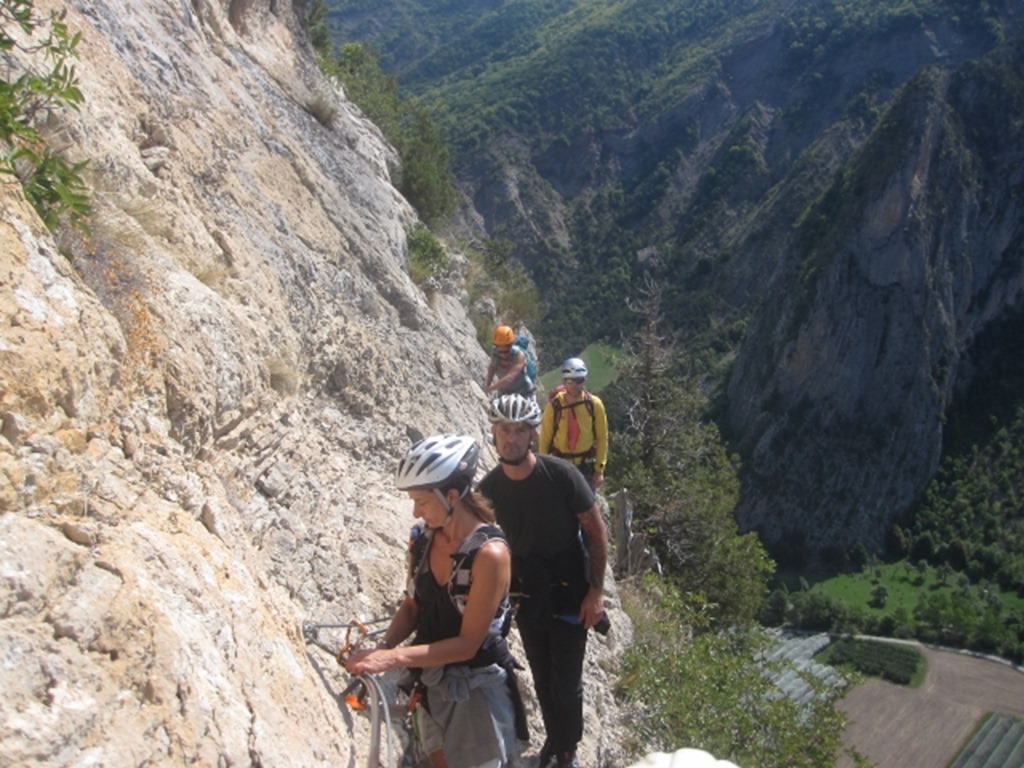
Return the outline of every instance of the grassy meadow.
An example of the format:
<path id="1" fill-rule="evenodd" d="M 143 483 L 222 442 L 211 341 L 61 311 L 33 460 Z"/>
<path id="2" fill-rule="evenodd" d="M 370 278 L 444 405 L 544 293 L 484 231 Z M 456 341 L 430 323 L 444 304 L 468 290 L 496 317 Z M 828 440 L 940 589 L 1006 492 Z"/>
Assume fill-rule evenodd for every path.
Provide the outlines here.
<path id="1" fill-rule="evenodd" d="M 830 598 L 863 610 L 867 615 L 884 616 L 901 607 L 911 616 L 921 594 L 944 593 L 950 595 L 961 589 L 956 572 L 945 577 L 938 568 L 929 566 L 923 571 L 905 560 L 898 563 L 870 565 L 858 573 L 834 574 L 824 572 L 780 575 L 790 591 L 801 590 L 801 576 L 811 592 L 819 592 Z M 999 592 L 998 596 L 1005 609 L 1024 609 L 1024 599 L 1013 592 Z M 883 606 L 874 601 L 874 592 L 880 585 L 886 588 L 887 596 Z"/>
<path id="2" fill-rule="evenodd" d="M 603 388 L 614 382 L 618 374 L 613 365 L 613 361 L 619 352 L 616 348 L 605 344 L 590 344 L 578 356 L 586 363 L 588 371 L 587 388 L 591 392 L 599 394 Z M 561 375 L 561 366 L 542 372 L 540 380 L 544 388 L 549 391 L 560 383 Z"/>

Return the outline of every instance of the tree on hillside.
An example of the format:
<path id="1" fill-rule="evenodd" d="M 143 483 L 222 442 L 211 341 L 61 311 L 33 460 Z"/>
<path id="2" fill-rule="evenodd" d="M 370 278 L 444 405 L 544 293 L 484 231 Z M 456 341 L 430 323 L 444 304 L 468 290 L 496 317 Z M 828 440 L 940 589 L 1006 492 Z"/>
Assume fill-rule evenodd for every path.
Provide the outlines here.
<path id="1" fill-rule="evenodd" d="M 396 149 L 401 159 L 401 167 L 393 169 L 397 187 L 427 223 L 437 222 L 454 208 L 456 196 L 450 176 L 448 151 L 426 107 L 416 99 L 400 95 L 396 79 L 381 70 L 376 53 L 368 46 L 358 43 L 344 43 L 335 52 L 327 37 L 321 10 L 314 3 L 308 19 L 310 33 L 322 71 L 337 78 L 344 86 L 347 97 L 361 109 L 380 129 L 386 138 Z"/>
<path id="2" fill-rule="evenodd" d="M 625 345 L 627 354 L 614 395 L 623 417 L 613 436 L 612 467 L 610 474 L 616 485 L 631 489 L 638 524 L 650 537 L 669 576 L 683 591 L 700 593 L 715 606 L 712 617 L 724 625 L 747 625 L 755 619 L 775 567 L 754 534 L 739 535 L 733 513 L 740 493 L 736 466 L 728 455 L 716 426 L 702 415 L 708 403 L 693 380 L 689 379 L 659 328 L 661 317 L 661 286 L 649 279 L 642 289 L 640 301 L 631 308 L 644 319 L 638 332 Z"/>
<path id="3" fill-rule="evenodd" d="M 672 381 L 675 367 L 673 363 L 674 350 L 659 328 L 661 317 L 661 286 L 649 279 L 640 290 L 641 300 L 629 306 L 631 310 L 642 317 L 643 323 L 639 331 L 625 345 L 627 355 L 625 368 L 621 373 L 620 397 L 624 400 L 628 421 L 627 430 L 623 437 L 623 451 L 633 459 L 632 470 L 642 473 L 654 483 L 660 483 L 668 473 L 670 457 L 668 447 L 681 433 L 684 421 L 693 410 L 691 402 L 687 403 L 687 393 Z M 645 486 L 644 478 L 636 477 L 631 485 Z"/>
<path id="4" fill-rule="evenodd" d="M 328 10 L 326 0 L 312 0 L 309 6 L 307 14 L 307 29 L 313 49 L 321 58 L 330 56 L 333 48 L 326 22 Z"/>
<path id="5" fill-rule="evenodd" d="M 455 191 L 448 174 L 449 156 L 438 130 L 425 107 L 416 101 L 401 100 L 405 105 L 402 114 L 400 134 L 402 138 L 399 148 L 402 154 L 403 164 L 401 175 L 397 182 L 398 187 L 416 207 L 422 218 L 429 222 L 440 221 L 455 205 Z"/>

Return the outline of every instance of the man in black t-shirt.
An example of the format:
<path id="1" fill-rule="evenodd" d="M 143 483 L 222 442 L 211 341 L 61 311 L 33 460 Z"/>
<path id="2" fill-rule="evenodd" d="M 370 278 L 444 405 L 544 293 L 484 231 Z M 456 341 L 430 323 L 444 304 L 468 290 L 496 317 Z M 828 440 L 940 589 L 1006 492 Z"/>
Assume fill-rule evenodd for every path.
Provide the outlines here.
<path id="1" fill-rule="evenodd" d="M 500 464 L 486 475 L 477 489 L 490 499 L 511 547 L 513 588 L 521 592 L 516 619 L 525 652 L 530 665 L 547 737 L 541 752 L 540 768 L 579 768 L 575 751 L 583 733 L 583 708 L 582 673 L 588 629 L 604 619 L 603 583 L 607 557 L 607 531 L 592 489 L 575 467 L 563 459 L 532 452 L 542 414 L 535 400 L 517 395 L 504 395 L 491 402 L 490 421 Z"/>

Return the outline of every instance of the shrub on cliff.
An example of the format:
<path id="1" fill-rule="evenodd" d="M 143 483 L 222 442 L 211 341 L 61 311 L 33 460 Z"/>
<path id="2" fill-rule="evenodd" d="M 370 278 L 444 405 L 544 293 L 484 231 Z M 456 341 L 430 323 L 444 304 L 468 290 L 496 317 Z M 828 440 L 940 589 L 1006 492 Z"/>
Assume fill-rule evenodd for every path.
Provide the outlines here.
<path id="1" fill-rule="evenodd" d="M 70 33 L 63 21 L 64 11 L 44 16 L 37 12 L 31 0 L 5 0 L 0 6 L 0 55 L 5 63 L 5 77 L 0 80 L 0 175 L 19 182 L 25 195 L 49 229 L 55 230 L 64 220 L 82 226 L 90 209 L 85 184 L 81 175 L 87 161 L 71 163 L 51 146 L 37 126 L 40 119 L 63 107 L 77 107 L 83 99 L 71 61 L 75 57 L 80 35 Z"/>

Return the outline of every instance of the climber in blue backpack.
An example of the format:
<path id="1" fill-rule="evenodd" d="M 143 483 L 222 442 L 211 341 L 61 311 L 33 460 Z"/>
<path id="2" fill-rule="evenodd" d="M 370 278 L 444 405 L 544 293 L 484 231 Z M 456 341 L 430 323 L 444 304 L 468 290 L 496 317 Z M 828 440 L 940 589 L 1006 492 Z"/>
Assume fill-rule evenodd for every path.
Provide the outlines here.
<path id="1" fill-rule="evenodd" d="M 496 327 L 493 337 L 493 349 L 484 384 L 484 392 L 489 395 L 518 394 L 527 397 L 533 397 L 536 389 L 537 364 L 528 347 L 528 339 L 524 336 L 517 336 L 511 327 L 504 325 Z"/>

